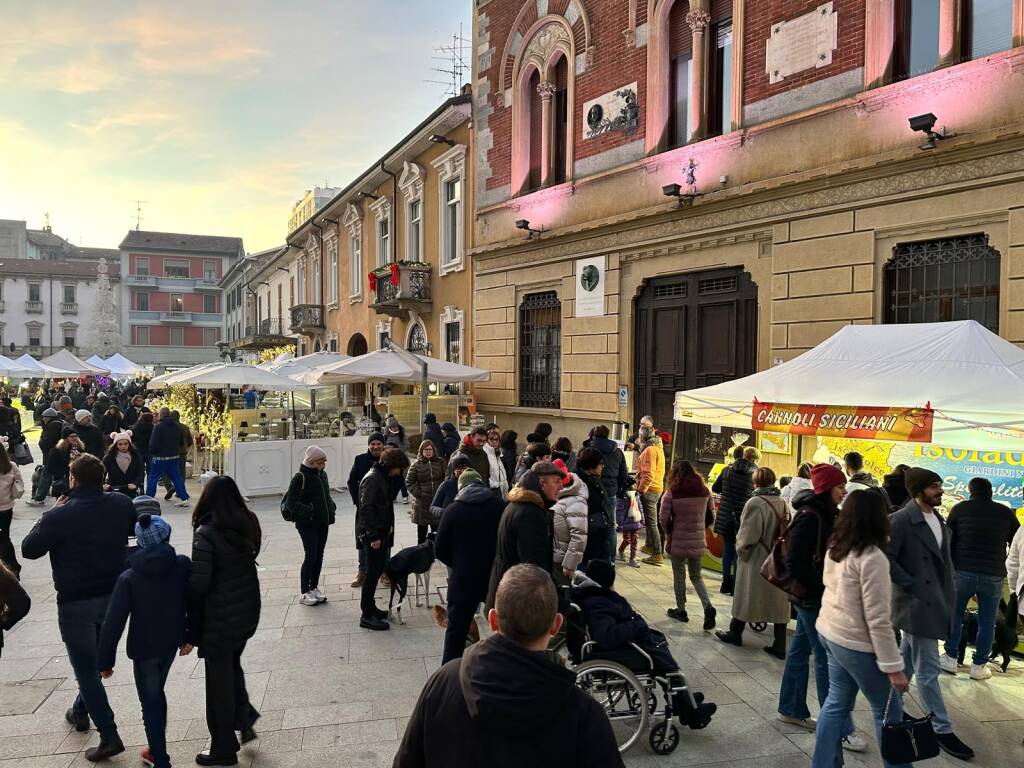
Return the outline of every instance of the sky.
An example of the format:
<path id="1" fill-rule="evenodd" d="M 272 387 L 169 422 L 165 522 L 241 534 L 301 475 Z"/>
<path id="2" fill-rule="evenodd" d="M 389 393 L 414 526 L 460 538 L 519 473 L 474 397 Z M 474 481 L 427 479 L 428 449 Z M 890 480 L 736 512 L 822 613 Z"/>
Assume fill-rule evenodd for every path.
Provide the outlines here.
<path id="1" fill-rule="evenodd" d="M 35 2 L 0 0 L 0 219 L 25 219 L 30 228 L 40 228 L 47 212 L 54 232 L 87 247 L 116 247 L 136 221 L 136 200 L 143 200 L 141 229 L 243 237 L 247 252 L 282 244 L 291 206 L 313 185 L 345 186 L 446 99 L 445 87 L 424 81 L 446 79 L 433 71 L 436 46 L 449 45 L 461 22 L 464 38 L 471 38 L 471 0 L 165 0 L 161 2 L 95 0 Z"/>

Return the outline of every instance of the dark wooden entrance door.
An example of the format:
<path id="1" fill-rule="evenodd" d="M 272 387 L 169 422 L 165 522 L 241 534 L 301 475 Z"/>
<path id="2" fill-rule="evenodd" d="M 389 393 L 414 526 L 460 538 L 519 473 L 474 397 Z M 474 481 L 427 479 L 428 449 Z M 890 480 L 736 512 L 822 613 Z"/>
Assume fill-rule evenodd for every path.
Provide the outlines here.
<path id="1" fill-rule="evenodd" d="M 674 429 L 673 404 L 676 391 L 708 386 L 751 374 L 756 371 L 757 323 L 757 288 L 747 273 L 737 267 L 696 273 L 658 277 L 646 282 L 636 303 L 636 325 L 634 375 L 634 425 L 645 414 L 650 414 L 661 431 L 676 434 L 673 456 L 697 462 L 704 471 L 732 447 L 731 429 L 713 432 L 711 426 L 681 423 Z"/>

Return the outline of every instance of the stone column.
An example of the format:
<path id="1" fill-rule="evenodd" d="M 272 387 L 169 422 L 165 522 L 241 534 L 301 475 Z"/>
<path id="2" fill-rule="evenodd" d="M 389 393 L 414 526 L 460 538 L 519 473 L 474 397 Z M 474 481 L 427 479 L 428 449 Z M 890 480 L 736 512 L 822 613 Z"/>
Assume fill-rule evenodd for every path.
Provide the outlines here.
<path id="1" fill-rule="evenodd" d="M 542 128 L 541 163 L 541 185 L 546 186 L 550 183 L 553 173 L 553 163 L 552 142 L 554 128 L 552 124 L 552 99 L 557 90 L 555 84 L 546 80 L 541 80 L 537 86 L 537 90 L 542 100 L 542 118 L 541 122 Z"/>
<path id="2" fill-rule="evenodd" d="M 691 95 L 689 106 L 691 133 L 688 141 L 695 141 L 703 138 L 705 131 L 705 85 L 707 77 L 706 50 L 706 30 L 710 20 L 710 14 L 704 8 L 696 8 L 687 13 L 686 21 L 692 31 L 692 50 L 690 78 L 691 82 Z"/>
<path id="3" fill-rule="evenodd" d="M 937 68 L 941 68 L 951 66 L 959 62 L 961 54 L 961 4 L 959 0 L 940 0 L 939 37 L 939 51 Z"/>

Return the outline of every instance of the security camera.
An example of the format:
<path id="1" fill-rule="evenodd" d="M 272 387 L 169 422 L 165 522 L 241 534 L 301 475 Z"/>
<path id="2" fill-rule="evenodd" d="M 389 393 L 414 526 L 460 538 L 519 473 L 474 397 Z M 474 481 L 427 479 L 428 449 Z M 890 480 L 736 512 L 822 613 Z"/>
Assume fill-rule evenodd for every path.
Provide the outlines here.
<path id="1" fill-rule="evenodd" d="M 911 129 L 916 132 L 922 132 L 930 134 L 936 123 L 937 119 L 935 115 L 931 113 L 924 114 L 909 118 L 909 125 Z"/>

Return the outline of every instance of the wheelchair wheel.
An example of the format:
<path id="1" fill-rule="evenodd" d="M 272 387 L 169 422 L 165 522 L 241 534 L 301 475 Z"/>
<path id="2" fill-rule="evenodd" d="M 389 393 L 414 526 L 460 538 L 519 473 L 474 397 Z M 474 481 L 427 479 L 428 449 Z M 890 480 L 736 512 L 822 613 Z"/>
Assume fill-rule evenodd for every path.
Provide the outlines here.
<path id="1" fill-rule="evenodd" d="M 747 625 L 755 632 L 762 633 L 766 630 L 768 626 L 766 622 L 752 622 Z"/>
<path id="2" fill-rule="evenodd" d="M 594 659 L 576 666 L 576 685 L 601 705 L 610 721 L 621 754 L 633 747 L 647 728 L 649 715 L 648 694 L 636 676 L 629 669 L 617 664 Z"/>
<path id="3" fill-rule="evenodd" d="M 649 736 L 649 743 L 652 750 L 655 754 L 662 755 L 667 755 L 673 752 L 679 744 L 679 730 L 673 723 L 663 720 L 655 725 L 651 730 Z"/>

